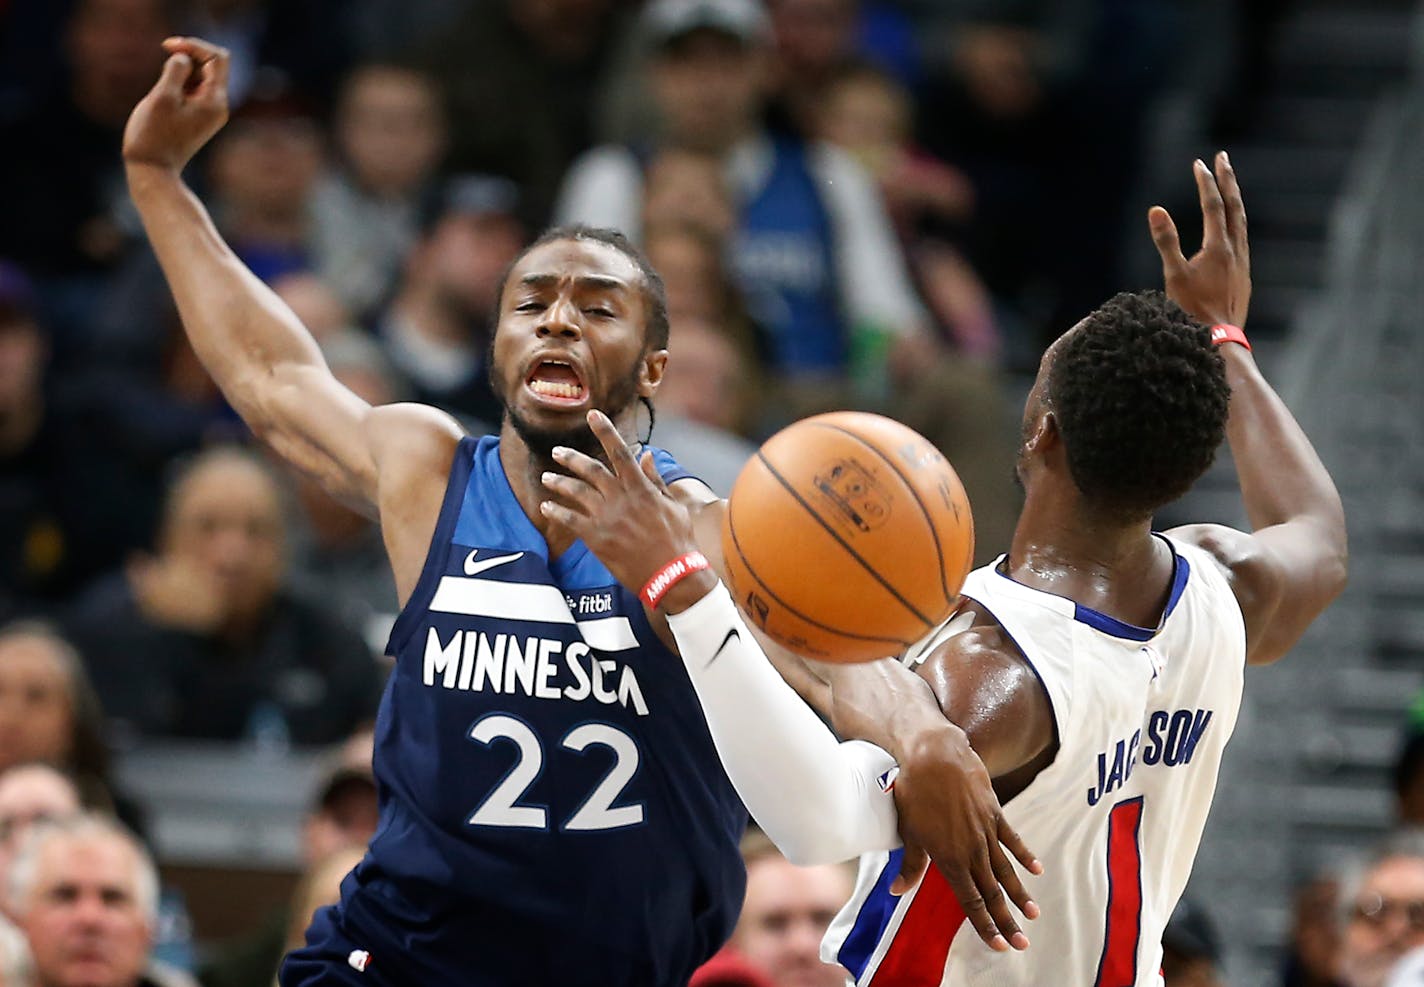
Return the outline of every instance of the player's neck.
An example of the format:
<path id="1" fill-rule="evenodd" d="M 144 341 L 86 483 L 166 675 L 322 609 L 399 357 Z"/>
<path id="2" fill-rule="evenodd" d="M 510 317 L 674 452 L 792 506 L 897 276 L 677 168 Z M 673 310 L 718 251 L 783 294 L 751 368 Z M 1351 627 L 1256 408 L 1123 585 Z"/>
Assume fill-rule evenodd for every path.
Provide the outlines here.
<path id="1" fill-rule="evenodd" d="M 1006 564 L 1007 574 L 1021 582 L 1069 597 L 1101 590 L 1110 583 L 1146 578 L 1157 562 L 1160 547 L 1152 536 L 1151 519 L 1123 523 L 1088 515 L 1074 497 L 1030 491 L 1016 528 Z"/>

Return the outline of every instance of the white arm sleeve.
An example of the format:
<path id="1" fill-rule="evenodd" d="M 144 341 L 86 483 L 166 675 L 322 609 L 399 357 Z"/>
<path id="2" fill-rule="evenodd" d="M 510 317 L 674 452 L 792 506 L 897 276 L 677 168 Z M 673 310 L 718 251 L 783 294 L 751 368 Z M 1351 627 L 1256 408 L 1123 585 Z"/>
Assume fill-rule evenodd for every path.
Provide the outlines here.
<path id="1" fill-rule="evenodd" d="M 668 618 L 723 765 L 751 815 L 791 862 L 801 865 L 829 863 L 900 846 L 893 797 L 882 786 L 880 778 L 896 768 L 890 754 L 864 741 L 839 742 L 772 666 L 750 632 L 724 585 L 720 584 L 689 609 Z"/>

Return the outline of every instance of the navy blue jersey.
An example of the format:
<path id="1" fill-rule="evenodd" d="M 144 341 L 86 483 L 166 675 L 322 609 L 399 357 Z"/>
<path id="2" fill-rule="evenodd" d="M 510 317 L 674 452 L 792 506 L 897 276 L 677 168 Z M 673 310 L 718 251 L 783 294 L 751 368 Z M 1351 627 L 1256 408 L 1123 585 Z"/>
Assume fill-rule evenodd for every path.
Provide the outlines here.
<path id="1" fill-rule="evenodd" d="M 635 593 L 621 586 L 581 541 L 551 561 L 546 542 L 521 509 L 502 469 L 497 438 L 461 441 L 431 549 L 418 584 L 392 632 L 388 651 L 396 660 L 376 724 L 375 769 L 381 795 L 380 824 L 366 858 L 343 885 L 342 902 L 312 930 L 313 949 L 324 928 L 370 955 L 372 980 L 411 985 L 680 985 L 731 934 L 746 881 L 737 847 L 747 816 L 721 765 L 681 660 L 658 640 Z M 656 450 L 659 473 L 669 482 L 688 476 L 665 452 Z"/>

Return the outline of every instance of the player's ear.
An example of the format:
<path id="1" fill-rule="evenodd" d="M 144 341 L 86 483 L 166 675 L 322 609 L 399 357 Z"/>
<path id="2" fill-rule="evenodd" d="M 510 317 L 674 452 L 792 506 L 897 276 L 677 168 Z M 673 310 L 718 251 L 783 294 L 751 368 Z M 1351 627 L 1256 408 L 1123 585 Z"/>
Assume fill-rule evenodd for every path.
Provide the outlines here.
<path id="1" fill-rule="evenodd" d="M 1044 411 L 1038 417 L 1030 431 L 1024 444 L 1025 450 L 1033 453 L 1042 454 L 1047 452 L 1061 441 L 1061 437 L 1053 411 Z"/>
<path id="2" fill-rule="evenodd" d="M 649 351 L 643 358 L 640 365 L 639 380 L 637 392 L 638 396 L 651 399 L 656 393 L 663 379 L 668 358 L 668 351 L 663 349 Z"/>

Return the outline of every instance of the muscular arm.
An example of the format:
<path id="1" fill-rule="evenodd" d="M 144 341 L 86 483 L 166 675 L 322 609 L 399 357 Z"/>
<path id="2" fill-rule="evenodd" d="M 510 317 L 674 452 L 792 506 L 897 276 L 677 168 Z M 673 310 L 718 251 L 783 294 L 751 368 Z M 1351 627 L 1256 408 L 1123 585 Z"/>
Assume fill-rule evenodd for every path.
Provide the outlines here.
<path id="1" fill-rule="evenodd" d="M 329 493 L 373 517 L 387 504 L 386 537 L 402 600 L 414 585 L 438 512 L 440 492 L 461 431 L 453 420 L 433 409 L 407 404 L 374 409 L 333 378 L 314 340 L 284 303 L 246 268 L 223 241 L 202 204 L 181 180 L 182 167 L 226 122 L 227 52 L 195 39 L 169 39 L 169 58 L 158 83 L 135 109 L 125 130 L 124 155 L 129 189 L 171 289 L 193 348 L 224 394 L 251 429 L 293 465 L 318 479 Z"/>
<path id="2" fill-rule="evenodd" d="M 1227 569 L 1246 624 L 1248 661 L 1257 664 L 1273 662 L 1285 654 L 1309 625 L 1343 589 L 1347 565 L 1347 539 L 1342 505 L 1334 483 L 1296 420 L 1260 372 L 1249 350 L 1228 342 L 1221 347 L 1232 394 L 1227 437 L 1237 468 L 1244 503 L 1253 531 L 1249 534 L 1214 525 L 1188 526 L 1171 533 L 1212 553 Z M 1195 168 L 1205 221 L 1203 248 L 1189 263 L 1181 254 L 1175 227 L 1165 210 L 1154 209 L 1148 218 L 1163 262 L 1168 294 L 1193 317 L 1207 324 L 1244 324 L 1250 287 L 1245 208 L 1235 174 L 1224 154 L 1218 157 L 1215 177 L 1203 164 Z"/>

